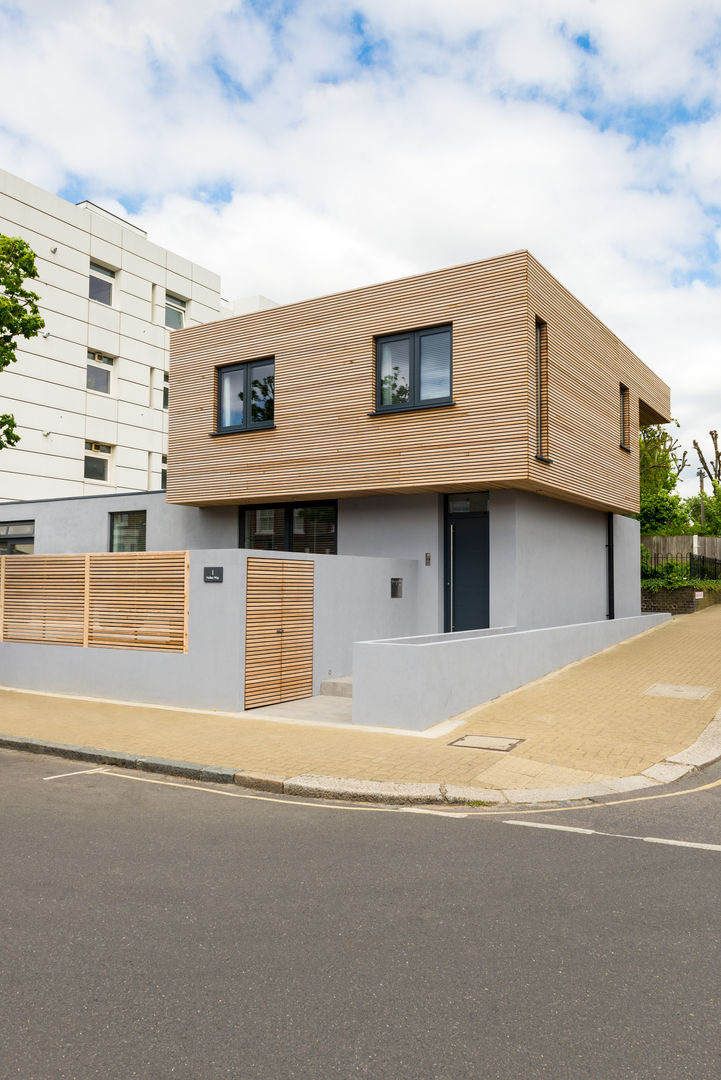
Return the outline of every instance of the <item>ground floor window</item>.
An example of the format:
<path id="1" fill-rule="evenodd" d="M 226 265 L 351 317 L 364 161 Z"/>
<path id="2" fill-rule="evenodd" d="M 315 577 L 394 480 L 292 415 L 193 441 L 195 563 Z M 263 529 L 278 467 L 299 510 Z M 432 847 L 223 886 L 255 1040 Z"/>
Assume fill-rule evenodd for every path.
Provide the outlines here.
<path id="1" fill-rule="evenodd" d="M 0 523 L 0 555 L 13 554 L 34 554 L 34 520 L 6 522 Z"/>
<path id="2" fill-rule="evenodd" d="M 110 514 L 110 552 L 120 552 L 146 551 L 146 510 L 136 510 L 136 511 L 116 512 Z"/>
<path id="3" fill-rule="evenodd" d="M 337 502 L 324 502 L 320 503 L 268 505 L 252 507 L 240 507 L 240 546 L 248 549 L 301 552 L 319 554 L 337 554 Z"/>

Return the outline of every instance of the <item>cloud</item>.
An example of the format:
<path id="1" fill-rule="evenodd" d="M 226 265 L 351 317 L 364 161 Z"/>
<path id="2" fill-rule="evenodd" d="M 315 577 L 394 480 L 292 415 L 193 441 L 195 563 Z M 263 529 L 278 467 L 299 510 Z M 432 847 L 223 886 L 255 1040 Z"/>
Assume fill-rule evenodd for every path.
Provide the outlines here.
<path id="1" fill-rule="evenodd" d="M 114 199 L 131 208 L 154 240 L 221 272 L 225 296 L 261 293 L 286 301 L 527 247 L 672 385 L 674 405 L 686 444 L 717 424 L 721 394 L 717 320 L 721 290 L 721 186 L 717 159 L 721 136 L 721 15 L 717 0 L 634 0 L 486 0 L 480 5 L 457 0 L 300 0 L 288 4 L 188 0 L 29 0 L 0 6 L 0 36 L 6 44 L 0 75 L 0 159 L 7 168 L 53 190 L 78 189 L 98 203 Z"/>

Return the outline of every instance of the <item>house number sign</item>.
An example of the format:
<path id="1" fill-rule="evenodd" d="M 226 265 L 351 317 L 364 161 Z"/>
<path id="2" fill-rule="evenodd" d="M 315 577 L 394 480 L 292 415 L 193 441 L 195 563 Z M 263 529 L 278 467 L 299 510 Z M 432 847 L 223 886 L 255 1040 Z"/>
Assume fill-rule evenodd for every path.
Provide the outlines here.
<path id="1" fill-rule="evenodd" d="M 204 567 L 203 572 L 204 576 L 203 579 L 205 583 L 223 583 L 223 567 Z"/>

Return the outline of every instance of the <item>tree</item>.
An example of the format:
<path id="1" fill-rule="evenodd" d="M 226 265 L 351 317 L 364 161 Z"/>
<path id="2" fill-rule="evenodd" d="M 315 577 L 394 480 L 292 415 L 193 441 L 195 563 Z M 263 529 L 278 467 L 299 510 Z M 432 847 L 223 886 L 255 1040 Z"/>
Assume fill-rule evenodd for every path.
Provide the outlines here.
<path id="1" fill-rule="evenodd" d="M 703 477 L 707 476 L 711 485 L 711 491 L 685 500 L 695 533 L 717 536 L 721 534 L 721 451 L 719 447 L 718 432 L 712 429 L 709 433 L 711 438 L 713 453 L 707 457 L 702 450 L 697 440 L 692 441 L 700 462 L 699 477 L 703 485 Z"/>
<path id="2" fill-rule="evenodd" d="M 39 295 L 23 287 L 27 279 L 34 279 L 38 277 L 33 250 L 21 239 L 0 234 L 0 373 L 16 359 L 17 338 L 29 339 L 36 336 L 45 324 L 39 313 L 37 303 Z M 0 449 L 16 445 L 20 438 L 12 414 L 0 414 Z"/>
<path id="3" fill-rule="evenodd" d="M 676 490 L 679 475 L 687 465 L 687 452 L 682 450 L 675 436 L 662 425 L 650 425 L 640 428 L 639 460 L 640 474 L 640 521 L 642 533 L 674 535 L 688 531 L 688 515 L 683 501 Z M 678 421 L 671 421 L 678 427 Z"/>

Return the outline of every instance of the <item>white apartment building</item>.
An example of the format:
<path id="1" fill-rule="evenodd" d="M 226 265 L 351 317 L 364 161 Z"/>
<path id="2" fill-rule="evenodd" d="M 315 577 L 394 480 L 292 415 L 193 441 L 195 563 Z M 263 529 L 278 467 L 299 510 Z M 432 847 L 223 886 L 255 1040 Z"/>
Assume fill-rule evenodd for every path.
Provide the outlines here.
<path id="1" fill-rule="evenodd" d="M 0 501 L 29 500 L 159 489 L 163 487 L 167 436 L 167 383 L 169 330 L 219 318 L 219 276 L 149 241 L 144 231 L 88 202 L 74 205 L 0 169 L 0 233 L 22 237 L 34 250 L 40 278 L 27 284 L 38 293 L 45 328 L 36 339 L 18 342 L 17 361 L 0 373 L 0 412 L 14 414 L 21 440 L 17 447 L 0 450 Z"/>

